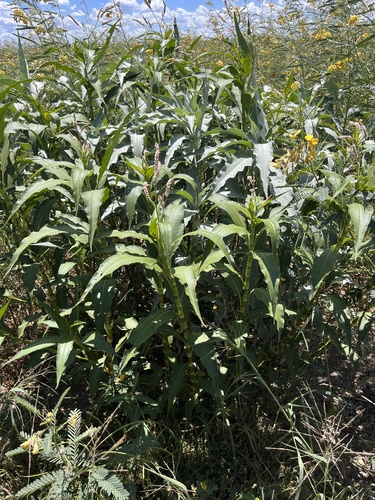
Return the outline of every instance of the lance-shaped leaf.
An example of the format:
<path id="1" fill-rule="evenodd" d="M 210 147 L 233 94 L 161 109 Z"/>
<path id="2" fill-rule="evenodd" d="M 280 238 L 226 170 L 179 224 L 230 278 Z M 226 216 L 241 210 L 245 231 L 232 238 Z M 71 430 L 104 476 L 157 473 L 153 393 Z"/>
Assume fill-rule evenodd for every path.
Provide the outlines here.
<path id="1" fill-rule="evenodd" d="M 4 366 L 12 362 L 25 356 L 41 350 L 46 350 L 57 345 L 61 339 L 61 336 L 51 336 L 42 338 L 32 342 L 22 349 L 9 360 L 4 363 Z"/>
<path id="2" fill-rule="evenodd" d="M 101 189 L 93 190 L 82 193 L 82 198 L 84 202 L 84 206 L 85 210 L 89 223 L 89 240 L 90 250 L 92 250 L 92 245 L 95 233 L 97 227 L 100 210 L 106 192 L 106 188 Z"/>
<path id="3" fill-rule="evenodd" d="M 235 25 L 236 34 L 238 45 L 240 57 L 244 74 L 249 75 L 251 74 L 252 67 L 253 51 L 253 47 L 250 36 L 250 26 L 248 22 L 248 28 L 246 36 L 244 36 L 239 25 L 239 21 L 236 12 L 233 17 Z"/>
<path id="4" fill-rule="evenodd" d="M 30 233 L 27 237 L 23 239 L 21 243 L 13 255 L 11 261 L 5 274 L 6 277 L 9 273 L 16 263 L 20 256 L 30 245 L 38 243 L 43 239 L 49 237 L 60 235 L 64 233 L 68 233 L 69 231 L 61 227 L 57 228 L 52 228 L 45 226 L 38 231 Z"/>
<path id="5" fill-rule="evenodd" d="M 124 119 L 123 121 L 116 131 L 111 137 L 106 148 L 106 152 L 103 158 L 100 168 L 99 173 L 98 180 L 99 182 L 106 171 L 111 165 L 117 161 L 119 154 L 128 150 L 128 146 L 121 146 L 121 141 L 124 129 L 128 123 L 131 117 L 135 112 L 137 110 L 132 110 Z"/>
<path id="6" fill-rule="evenodd" d="M 90 171 L 74 166 L 72 169 L 71 178 L 72 176 L 72 186 L 75 205 L 75 214 L 77 217 L 81 196 L 83 185 L 85 180 L 91 173 Z"/>
<path id="7" fill-rule="evenodd" d="M 28 65 L 23 49 L 23 47 L 19 30 L 17 30 L 18 44 L 19 64 L 19 68 L 20 76 L 21 80 L 25 80 L 30 78 L 29 73 Z M 25 82 L 25 86 L 29 91 L 30 89 L 30 84 Z"/>
<path id="8" fill-rule="evenodd" d="M 96 332 L 91 332 L 86 335 L 82 340 L 82 345 L 90 347 L 98 351 L 102 351 L 107 353 L 111 355 L 115 355 L 115 351 L 112 347 L 103 336 L 100 332 L 94 331 Z"/>
<path id="9" fill-rule="evenodd" d="M 138 325 L 132 330 L 130 335 L 127 341 L 136 348 L 138 348 L 143 344 L 156 333 L 161 326 L 169 323 L 176 318 L 176 313 L 169 309 L 162 309 L 153 311 L 139 321 Z"/>
<path id="10" fill-rule="evenodd" d="M 194 342 L 192 343 L 194 352 L 200 359 L 202 364 L 206 369 L 207 373 L 210 378 L 212 390 L 213 395 L 220 401 L 222 400 L 222 395 L 220 391 L 220 381 L 221 373 L 216 354 L 213 340 L 206 333 L 202 333 L 198 338 L 194 339 Z"/>
<path id="11" fill-rule="evenodd" d="M 159 237 L 161 240 L 162 246 L 167 262 L 171 262 L 172 257 L 179 246 L 181 237 L 182 237 L 184 230 L 184 207 L 182 203 L 178 202 L 179 203 L 173 203 L 167 206 L 163 215 L 163 221 L 158 223 L 159 233 Z"/>
<path id="12" fill-rule="evenodd" d="M 331 250 L 332 249 L 327 249 L 319 256 L 315 259 L 311 271 L 312 285 L 315 291 L 319 287 L 323 280 L 333 269 L 338 257 L 337 253 Z"/>
<path id="13" fill-rule="evenodd" d="M 175 362 L 173 365 L 171 376 L 169 381 L 167 394 L 168 398 L 168 412 L 170 412 L 173 406 L 176 396 L 180 393 L 182 388 L 184 384 L 185 379 L 187 370 L 187 365 L 183 363 L 179 363 Z"/>
<path id="14" fill-rule="evenodd" d="M 357 258 L 360 252 L 361 247 L 364 242 L 364 239 L 373 214 L 373 206 L 367 206 L 366 208 L 361 204 L 357 203 L 353 203 L 348 205 L 348 211 L 353 224 L 355 237 L 354 246 L 354 259 L 358 259 Z"/>
<path id="15" fill-rule="evenodd" d="M 173 273 L 184 287 L 185 292 L 189 298 L 190 302 L 193 307 L 195 313 L 203 325 L 203 320 L 201 316 L 197 297 L 196 292 L 196 288 L 197 282 L 199 278 L 199 265 L 193 264 L 189 266 L 178 266 L 173 269 Z"/>
<path id="16" fill-rule="evenodd" d="M 128 253 L 117 254 L 110 257 L 103 262 L 90 280 L 78 303 L 82 302 L 92 290 L 97 283 L 103 278 L 110 275 L 121 267 L 133 264 L 142 264 L 150 268 L 156 268 L 161 273 L 161 269 L 158 267 L 156 259 L 146 256 L 144 250 L 140 247 L 132 246 L 132 248 L 127 250 Z"/>
<path id="17" fill-rule="evenodd" d="M 230 179 L 234 178 L 239 172 L 244 172 L 246 168 L 251 166 L 253 163 L 253 159 L 250 155 L 250 153 L 237 153 L 229 159 L 224 167 L 220 172 L 213 182 L 209 191 L 206 196 L 210 196 L 213 194 L 218 192 L 221 188 L 225 186 L 226 182 Z"/>
<path id="18" fill-rule="evenodd" d="M 57 343 L 56 366 L 56 388 L 59 385 L 62 375 L 70 363 L 70 356 L 73 350 L 74 342 L 70 337 L 64 337 Z"/>
<path id="19" fill-rule="evenodd" d="M 115 296 L 116 288 L 116 283 L 114 279 L 104 279 L 97 283 L 94 287 L 91 294 L 92 298 L 92 302 L 94 310 L 94 315 L 95 323 L 97 331 L 104 335 L 105 332 L 105 327 L 107 319 L 107 316 L 111 309 L 112 303 Z"/>
<path id="20" fill-rule="evenodd" d="M 280 237 L 280 227 L 278 223 L 275 219 L 267 218 L 269 219 L 262 219 L 263 224 L 264 223 L 267 233 L 271 239 L 272 245 L 272 252 L 275 258 L 277 258 L 277 254 L 279 245 Z"/>
<path id="21" fill-rule="evenodd" d="M 15 204 L 9 217 L 10 218 L 19 210 L 21 206 L 34 196 L 44 191 L 52 191 L 63 184 L 65 184 L 61 180 L 57 179 L 53 179 L 43 180 L 44 179 L 37 181 L 30 185 L 22 194 Z"/>
<path id="22" fill-rule="evenodd" d="M 254 257 L 258 262 L 262 273 L 266 281 L 267 286 L 270 298 L 271 306 L 270 314 L 275 320 L 277 311 L 278 297 L 280 278 L 280 268 L 279 264 L 276 259 L 272 253 L 260 252 L 254 252 Z"/>
<path id="23" fill-rule="evenodd" d="M 266 197 L 268 196 L 269 180 L 269 176 L 271 164 L 273 157 L 273 147 L 272 142 L 261 144 L 254 144 L 254 153 L 256 160 L 256 165 L 259 170 L 263 189 L 264 193 Z"/>
<path id="24" fill-rule="evenodd" d="M 143 191 L 143 186 L 139 185 L 137 185 L 131 189 L 129 193 L 126 194 L 125 202 L 126 210 L 127 218 L 128 216 L 129 228 L 132 224 L 132 220 L 135 212 L 136 206 L 138 199 L 142 193 Z"/>

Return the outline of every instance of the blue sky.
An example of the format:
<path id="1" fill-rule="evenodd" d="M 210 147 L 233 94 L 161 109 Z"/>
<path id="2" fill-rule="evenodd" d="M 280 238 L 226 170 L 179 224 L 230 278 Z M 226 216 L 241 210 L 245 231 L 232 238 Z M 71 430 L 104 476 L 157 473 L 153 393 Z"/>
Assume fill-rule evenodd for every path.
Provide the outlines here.
<path id="1" fill-rule="evenodd" d="M 188 31 L 194 34 L 209 34 L 208 25 L 210 10 L 205 0 L 166 0 L 167 7 L 164 19 L 164 24 L 172 24 L 175 15 L 181 31 Z M 52 0 L 57 3 L 61 13 L 64 17 L 64 23 L 68 31 L 73 36 L 80 35 L 77 25 L 72 18 L 86 26 L 94 26 L 102 9 L 114 4 L 113 0 L 87 0 L 83 3 L 79 0 Z M 145 18 L 153 22 L 155 21 L 152 13 L 144 0 L 117 0 L 120 5 L 122 20 L 124 28 L 129 35 L 138 34 L 142 28 L 135 20 L 141 21 Z M 17 27 L 17 23 L 13 19 L 11 3 L 0 0 L 0 42 L 11 38 Z M 266 4 L 268 0 L 248 0 L 247 4 L 250 13 L 256 13 L 259 9 L 260 4 Z M 156 17 L 160 20 L 163 9 L 163 0 L 150 0 Z M 219 12 L 224 6 L 223 0 L 212 0 L 212 4 Z M 244 6 L 244 0 L 232 0 L 234 4 L 240 7 Z M 47 4 L 38 2 L 38 4 L 55 11 L 56 8 L 52 8 Z"/>

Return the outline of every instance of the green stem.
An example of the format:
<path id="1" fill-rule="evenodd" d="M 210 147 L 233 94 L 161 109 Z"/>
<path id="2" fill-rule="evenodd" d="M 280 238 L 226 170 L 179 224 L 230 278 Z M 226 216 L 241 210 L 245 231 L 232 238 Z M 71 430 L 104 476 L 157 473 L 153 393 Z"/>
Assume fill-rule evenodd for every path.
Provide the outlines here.
<path id="1" fill-rule="evenodd" d="M 172 273 L 172 272 L 169 268 L 165 270 L 167 275 L 168 280 L 172 290 L 173 295 L 182 332 L 187 362 L 188 371 L 190 379 L 190 394 L 193 395 L 195 391 L 196 383 L 196 375 L 193 360 L 193 351 L 190 343 L 189 336 L 189 328 L 187 320 L 185 316 L 181 299 L 176 282 L 175 278 Z"/>
<path id="2" fill-rule="evenodd" d="M 248 247 L 248 255 L 245 272 L 243 291 L 241 302 L 239 310 L 238 320 L 242 320 L 246 311 L 249 297 L 250 293 L 250 289 L 251 269 L 254 258 L 253 254 L 253 250 L 255 246 L 255 225 L 252 226 L 250 235 Z"/>
<path id="3" fill-rule="evenodd" d="M 169 359 L 168 355 L 169 347 L 168 337 L 164 334 L 162 338 L 163 348 L 164 360 L 165 366 L 165 370 L 166 380 L 168 381 L 170 378 L 170 366 Z M 159 303 L 159 307 L 161 310 L 164 309 L 164 288 L 163 279 L 161 275 L 159 275 L 158 278 L 158 285 Z"/>

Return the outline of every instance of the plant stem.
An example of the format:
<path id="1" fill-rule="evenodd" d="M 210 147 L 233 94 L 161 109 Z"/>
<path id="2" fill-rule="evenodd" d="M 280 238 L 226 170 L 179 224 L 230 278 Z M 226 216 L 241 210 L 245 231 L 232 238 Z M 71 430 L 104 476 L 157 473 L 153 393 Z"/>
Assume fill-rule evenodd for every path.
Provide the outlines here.
<path id="1" fill-rule="evenodd" d="M 248 242 L 248 255 L 245 272 L 243 291 L 241 302 L 239 310 L 238 319 L 240 321 L 242 320 L 246 311 L 248 301 L 250 293 L 250 289 L 251 269 L 254 258 L 253 253 L 255 242 L 255 223 L 251 229 L 250 236 Z"/>
<path id="2" fill-rule="evenodd" d="M 195 391 L 196 383 L 196 375 L 193 360 L 193 351 L 190 343 L 189 336 L 189 328 L 187 320 L 185 316 L 181 299 L 176 282 L 175 278 L 172 272 L 169 268 L 165 270 L 167 275 L 168 281 L 171 287 L 177 310 L 177 313 L 182 331 L 185 351 L 187 358 L 187 363 L 188 371 L 190 379 L 190 394 L 193 395 Z"/>

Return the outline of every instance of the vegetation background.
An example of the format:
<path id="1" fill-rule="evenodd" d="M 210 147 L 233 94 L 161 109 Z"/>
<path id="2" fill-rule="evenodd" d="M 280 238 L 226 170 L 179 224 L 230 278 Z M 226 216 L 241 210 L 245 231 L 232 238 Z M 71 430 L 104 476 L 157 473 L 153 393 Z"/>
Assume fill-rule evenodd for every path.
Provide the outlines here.
<path id="1" fill-rule="evenodd" d="M 17 43 L 4 43 L 0 50 L 0 254 L 0 355 L 0 498 L 68 499 L 72 498 L 293 499 L 366 499 L 375 497 L 374 368 L 374 206 L 375 168 L 374 3 L 356 0 L 285 1 L 281 7 L 271 4 L 265 18 L 248 16 L 247 8 L 225 1 L 226 10 L 218 13 L 211 4 L 210 38 L 180 32 L 177 18 L 171 27 L 155 16 L 155 24 L 143 18 L 144 31 L 140 37 L 126 38 L 118 3 L 99 11 L 96 25 L 72 41 L 55 4 L 24 0 L 14 3 L 14 18 L 18 22 Z"/>

